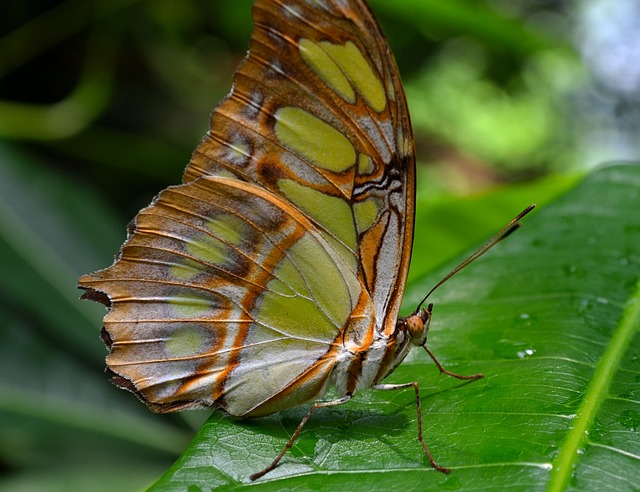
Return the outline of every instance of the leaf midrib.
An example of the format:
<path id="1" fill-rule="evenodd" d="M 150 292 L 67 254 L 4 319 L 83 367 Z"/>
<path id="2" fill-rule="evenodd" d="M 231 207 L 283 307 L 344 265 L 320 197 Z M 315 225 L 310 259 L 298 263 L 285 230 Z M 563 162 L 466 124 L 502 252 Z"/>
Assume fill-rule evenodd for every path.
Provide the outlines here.
<path id="1" fill-rule="evenodd" d="M 558 492 L 566 490 L 574 470 L 575 463 L 580 457 L 579 451 L 584 444 L 589 429 L 606 396 L 623 357 L 640 324 L 640 279 L 639 279 L 632 294 L 625 304 L 622 316 L 602 357 L 595 368 L 591 382 L 584 396 L 583 401 L 578 411 L 575 425 L 569 432 L 566 439 L 561 447 L 560 452 L 554 461 L 551 476 L 547 490 L 551 492 Z"/>

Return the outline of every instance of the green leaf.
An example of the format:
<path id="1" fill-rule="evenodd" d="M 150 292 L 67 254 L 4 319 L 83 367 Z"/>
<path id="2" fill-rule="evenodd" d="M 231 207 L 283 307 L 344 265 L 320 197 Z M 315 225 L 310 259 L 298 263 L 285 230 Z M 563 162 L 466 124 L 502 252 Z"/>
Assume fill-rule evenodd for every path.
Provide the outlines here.
<path id="1" fill-rule="evenodd" d="M 640 165 L 617 165 L 597 170 L 571 191 L 526 218 L 521 230 L 443 286 L 431 300 L 436 304 L 429 345 L 448 369 L 461 373 L 485 372 L 485 379 L 466 383 L 439 374 L 430 358 L 416 349 L 386 381 L 395 383 L 413 381 L 420 382 L 426 439 L 437 461 L 454 470 L 446 476 L 431 468 L 416 439 L 415 401 L 412 390 L 390 392 L 366 391 L 344 406 L 317 410 L 280 466 L 253 484 L 246 477 L 268 465 L 282 448 L 307 409 L 299 408 L 262 419 L 242 422 L 215 412 L 178 461 L 150 490 L 228 490 L 248 486 L 262 490 L 408 490 L 442 489 L 469 490 L 625 490 L 640 488 L 640 336 L 637 331 L 640 324 Z M 414 283 L 406 299 L 411 307 L 454 263 Z M 416 245 L 429 239 L 426 229 L 416 237 Z"/>

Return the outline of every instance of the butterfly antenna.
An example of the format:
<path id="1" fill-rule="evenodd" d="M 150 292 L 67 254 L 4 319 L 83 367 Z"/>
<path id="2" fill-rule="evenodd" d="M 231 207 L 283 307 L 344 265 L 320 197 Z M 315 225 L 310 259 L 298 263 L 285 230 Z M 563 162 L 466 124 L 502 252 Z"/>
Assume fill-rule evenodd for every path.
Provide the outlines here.
<path id="1" fill-rule="evenodd" d="M 521 225 L 518 221 L 520 220 L 535 208 L 535 203 L 527 207 L 515 217 L 497 233 L 443 278 L 430 290 L 418 305 L 415 312 L 419 312 L 423 304 L 432 293 L 449 279 L 461 270 L 484 254 L 491 248 L 499 242 L 507 237 L 520 227 Z"/>

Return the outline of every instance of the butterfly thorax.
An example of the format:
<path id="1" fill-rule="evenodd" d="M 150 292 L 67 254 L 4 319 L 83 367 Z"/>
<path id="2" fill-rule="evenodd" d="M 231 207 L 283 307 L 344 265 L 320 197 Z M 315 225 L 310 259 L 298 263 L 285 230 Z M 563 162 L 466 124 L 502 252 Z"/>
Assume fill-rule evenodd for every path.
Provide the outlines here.
<path id="1" fill-rule="evenodd" d="M 389 330 L 377 330 L 370 344 L 365 346 L 344 342 L 337 357 L 337 362 L 332 372 L 332 379 L 338 395 L 343 396 L 349 394 L 353 395 L 358 391 L 368 388 L 378 383 L 394 371 L 397 366 L 402 362 L 413 346 L 421 346 L 426 343 L 430 317 L 430 311 L 422 310 L 404 318 L 398 318 L 394 327 Z"/>

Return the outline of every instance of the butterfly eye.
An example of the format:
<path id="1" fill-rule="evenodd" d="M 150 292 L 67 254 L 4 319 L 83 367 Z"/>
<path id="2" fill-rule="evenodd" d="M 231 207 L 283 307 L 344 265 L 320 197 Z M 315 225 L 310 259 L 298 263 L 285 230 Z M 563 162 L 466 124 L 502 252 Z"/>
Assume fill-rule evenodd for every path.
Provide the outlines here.
<path id="1" fill-rule="evenodd" d="M 422 313 L 417 313 L 410 316 L 406 319 L 406 326 L 410 336 L 413 345 L 420 346 L 424 345 L 426 343 L 428 327 L 428 323 L 425 323 L 421 316 Z"/>

